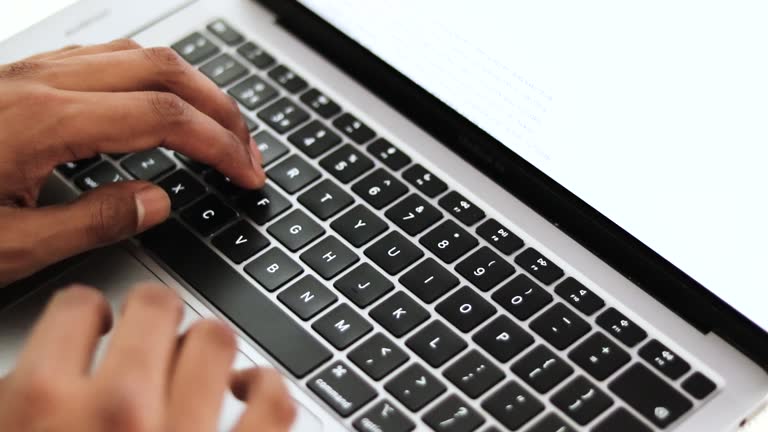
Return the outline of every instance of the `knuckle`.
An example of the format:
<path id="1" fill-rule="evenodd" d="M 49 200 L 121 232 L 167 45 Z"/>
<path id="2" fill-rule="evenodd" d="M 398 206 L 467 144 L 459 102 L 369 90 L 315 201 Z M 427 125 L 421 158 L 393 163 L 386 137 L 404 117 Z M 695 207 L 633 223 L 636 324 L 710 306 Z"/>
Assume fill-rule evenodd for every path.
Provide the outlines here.
<path id="1" fill-rule="evenodd" d="M 199 338 L 207 344 L 223 351 L 230 351 L 234 352 L 236 348 L 236 339 L 232 330 L 227 325 L 222 322 L 214 320 L 205 320 L 195 323 L 189 331 L 189 339 Z"/>
<path id="2" fill-rule="evenodd" d="M 189 65 L 174 49 L 167 47 L 155 47 L 142 50 L 149 62 L 163 75 L 167 78 L 172 78 L 189 71 Z"/>
<path id="3" fill-rule="evenodd" d="M 141 45 L 136 42 L 132 39 L 128 38 L 120 38 L 110 42 L 111 47 L 119 50 L 123 50 L 140 49 Z"/>
<path id="4" fill-rule="evenodd" d="M 91 222 L 87 227 L 88 235 L 96 244 L 101 245 L 110 243 L 119 240 L 128 235 L 135 229 L 137 216 L 135 211 L 129 209 L 124 197 L 108 195 L 103 195 L 95 206 L 91 214 Z"/>
<path id="5" fill-rule="evenodd" d="M 175 94 L 164 92 L 155 92 L 150 94 L 150 104 L 153 111 L 160 120 L 167 122 L 176 122 L 183 121 L 186 117 L 189 110 L 189 106 L 185 101 Z"/>
<path id="6" fill-rule="evenodd" d="M 0 78 L 6 78 L 11 79 L 31 76 L 37 74 L 44 66 L 42 62 L 31 60 L 23 60 L 3 66 L 0 70 Z"/>
<path id="7" fill-rule="evenodd" d="M 32 412 L 43 413 L 48 413 L 54 410 L 66 397 L 63 387 L 55 384 L 54 377 L 40 369 L 27 369 L 23 376 L 19 376 L 17 381 L 10 390 L 14 395 L 15 400 L 19 406 Z"/>
<path id="8" fill-rule="evenodd" d="M 148 432 L 154 428 L 149 415 L 149 410 L 144 405 L 141 389 L 136 385 L 118 381 L 106 384 L 106 390 L 99 396 L 100 404 L 98 411 L 100 423 L 108 427 L 108 429 L 117 432 Z"/>

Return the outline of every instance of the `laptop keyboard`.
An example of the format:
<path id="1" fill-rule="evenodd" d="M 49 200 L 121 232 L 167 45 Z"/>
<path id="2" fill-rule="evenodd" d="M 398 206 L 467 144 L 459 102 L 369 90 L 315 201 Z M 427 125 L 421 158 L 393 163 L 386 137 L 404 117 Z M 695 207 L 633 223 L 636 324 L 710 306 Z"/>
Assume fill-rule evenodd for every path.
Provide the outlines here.
<path id="1" fill-rule="evenodd" d="M 269 182 L 262 191 L 245 191 L 230 183 L 226 177 L 180 154 L 157 149 L 129 155 L 107 155 L 61 165 L 57 171 L 84 191 L 106 183 L 133 178 L 154 181 L 170 195 L 175 217 L 139 237 L 141 244 L 236 324 L 246 335 L 358 431 L 405 431 L 428 428 L 438 431 L 519 430 L 535 432 L 600 431 L 647 431 L 665 429 L 713 394 L 717 385 L 611 305 L 474 203 L 390 142 L 260 46 L 217 19 L 172 47 L 239 102 L 262 154 Z M 379 381 L 387 395 L 374 389 Z"/>

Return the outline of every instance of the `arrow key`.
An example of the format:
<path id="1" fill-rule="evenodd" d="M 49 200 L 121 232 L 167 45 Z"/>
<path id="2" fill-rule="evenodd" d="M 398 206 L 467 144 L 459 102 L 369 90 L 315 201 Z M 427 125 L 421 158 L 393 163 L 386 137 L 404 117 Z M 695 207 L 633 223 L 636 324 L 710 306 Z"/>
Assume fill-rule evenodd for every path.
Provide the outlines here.
<path id="1" fill-rule="evenodd" d="M 265 248 L 270 244 L 269 240 L 246 221 L 241 220 L 213 238 L 212 244 L 223 253 L 231 260 L 237 264 L 241 263 Z"/>
<path id="2" fill-rule="evenodd" d="M 378 380 L 388 375 L 408 360 L 408 355 L 400 348 L 395 345 L 391 340 L 381 333 L 377 333 L 358 346 L 348 355 L 349 359 L 373 379 Z"/>

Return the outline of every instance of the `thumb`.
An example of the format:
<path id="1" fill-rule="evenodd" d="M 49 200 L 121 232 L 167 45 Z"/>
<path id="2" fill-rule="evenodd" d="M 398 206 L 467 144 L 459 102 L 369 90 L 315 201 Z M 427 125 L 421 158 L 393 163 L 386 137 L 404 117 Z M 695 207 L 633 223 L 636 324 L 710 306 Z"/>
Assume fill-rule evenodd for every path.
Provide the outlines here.
<path id="1" fill-rule="evenodd" d="M 83 194 L 79 199 L 67 204 L 39 208 L 13 209 L 3 209 L 0 219 L 5 219 L 3 226 L 12 228 L 0 236 L 0 256 L 17 258 L 0 266 L 0 283 L 21 278 L 58 261 L 94 248 L 117 242 L 143 231 L 165 220 L 170 214 L 170 201 L 166 193 L 161 188 L 146 182 L 133 181 L 108 184 Z"/>

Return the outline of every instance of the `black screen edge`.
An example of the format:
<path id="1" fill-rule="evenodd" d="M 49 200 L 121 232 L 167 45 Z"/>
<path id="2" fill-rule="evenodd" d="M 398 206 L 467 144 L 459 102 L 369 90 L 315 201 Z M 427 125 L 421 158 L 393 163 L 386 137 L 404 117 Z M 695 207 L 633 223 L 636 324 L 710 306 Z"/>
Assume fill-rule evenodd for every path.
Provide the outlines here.
<path id="1" fill-rule="evenodd" d="M 276 0 L 258 0 L 277 14 L 279 24 L 299 38 L 445 145 L 450 148 L 590 251 L 703 333 L 714 332 L 768 371 L 768 333 L 662 257 L 512 151 L 383 61 L 296 1 Z"/>

